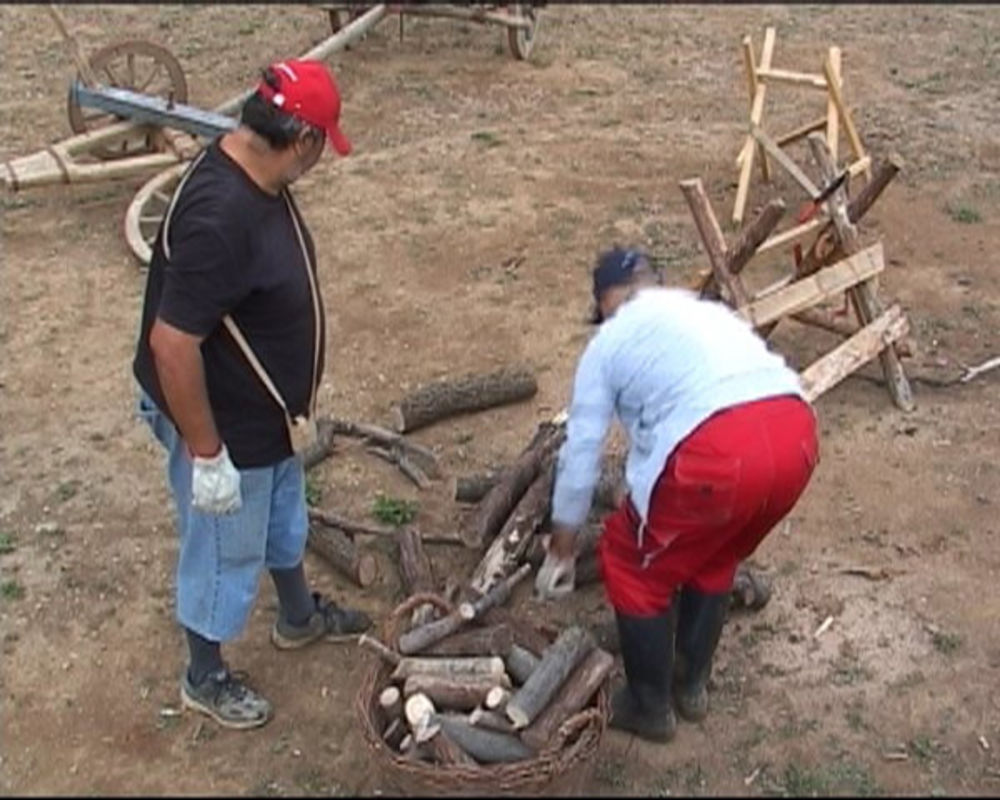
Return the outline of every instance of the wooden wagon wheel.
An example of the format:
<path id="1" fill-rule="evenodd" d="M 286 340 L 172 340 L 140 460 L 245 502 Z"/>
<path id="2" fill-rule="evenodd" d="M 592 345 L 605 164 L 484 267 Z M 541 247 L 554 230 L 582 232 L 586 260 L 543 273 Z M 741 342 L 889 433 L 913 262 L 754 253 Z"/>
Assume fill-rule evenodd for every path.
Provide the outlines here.
<path id="1" fill-rule="evenodd" d="M 527 60 L 530 56 L 536 39 L 539 22 L 538 10 L 530 3 L 514 4 L 509 7 L 509 13 L 527 19 L 531 24 L 529 28 L 509 27 L 507 32 L 509 47 L 514 57 L 519 60 Z"/>
<path id="2" fill-rule="evenodd" d="M 89 65 L 97 80 L 105 82 L 110 86 L 132 90 L 153 96 L 171 98 L 178 103 L 187 103 L 187 84 L 180 63 L 168 50 L 154 43 L 142 40 L 128 40 L 109 45 L 95 52 L 89 59 Z M 76 133 L 86 133 L 119 120 L 114 115 L 95 109 L 83 109 L 75 100 L 74 94 L 70 92 L 67 109 L 71 128 Z M 103 160 L 123 158 L 157 150 L 149 133 L 138 132 L 136 136 L 124 140 L 117 146 L 98 146 L 89 152 Z M 78 74 L 77 79 L 83 82 L 83 76 Z"/>
<path id="3" fill-rule="evenodd" d="M 127 209 L 125 220 L 125 236 L 130 249 L 143 266 L 148 266 L 151 260 L 153 246 L 161 224 L 179 181 L 184 172 L 189 167 L 189 162 L 181 162 L 156 175 L 140 188 Z"/>

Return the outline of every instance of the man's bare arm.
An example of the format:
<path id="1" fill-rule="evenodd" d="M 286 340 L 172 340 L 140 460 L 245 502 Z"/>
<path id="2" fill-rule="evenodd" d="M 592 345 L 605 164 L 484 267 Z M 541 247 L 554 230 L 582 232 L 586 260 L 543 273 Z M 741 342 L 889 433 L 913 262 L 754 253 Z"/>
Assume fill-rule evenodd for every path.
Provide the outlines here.
<path id="1" fill-rule="evenodd" d="M 209 402 L 200 345 L 204 338 L 189 334 L 157 318 L 151 328 L 149 342 L 157 375 L 169 410 L 182 436 L 194 455 L 208 457 L 218 453 L 222 445 Z"/>

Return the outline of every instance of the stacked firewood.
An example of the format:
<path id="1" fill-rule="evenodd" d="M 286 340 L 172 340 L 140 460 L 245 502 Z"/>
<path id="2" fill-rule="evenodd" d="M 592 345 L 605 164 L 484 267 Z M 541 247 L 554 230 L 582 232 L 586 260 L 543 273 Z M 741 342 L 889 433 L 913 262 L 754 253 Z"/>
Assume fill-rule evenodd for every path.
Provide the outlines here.
<path id="1" fill-rule="evenodd" d="M 387 662 L 385 686 L 377 686 L 383 741 L 404 758 L 444 765 L 473 765 L 515 762 L 530 759 L 544 750 L 559 749 L 610 674 L 614 657 L 597 647 L 591 634 L 582 627 L 568 627 L 552 640 L 527 626 L 515 624 L 501 607 L 515 586 L 531 572 L 530 564 L 525 564 L 477 599 L 460 603 L 454 611 L 414 625 L 400 635 L 394 649 L 366 634 L 360 643 Z"/>

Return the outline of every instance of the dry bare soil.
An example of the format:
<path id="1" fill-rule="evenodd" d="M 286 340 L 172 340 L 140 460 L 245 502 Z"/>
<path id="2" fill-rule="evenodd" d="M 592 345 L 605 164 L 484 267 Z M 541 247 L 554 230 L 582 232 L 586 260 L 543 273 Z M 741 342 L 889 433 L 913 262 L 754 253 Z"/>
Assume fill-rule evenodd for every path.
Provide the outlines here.
<path id="1" fill-rule="evenodd" d="M 605 736 L 586 786 L 599 794 L 996 793 L 1000 787 L 1000 610 L 996 590 L 1000 560 L 1000 370 L 965 384 L 941 385 L 1000 351 L 1000 299 L 994 262 L 1000 241 L 1000 94 L 1000 9 L 992 7 L 551 6 L 545 9 L 537 49 L 530 63 L 511 59 L 499 30 L 448 20 L 408 20 L 402 42 L 393 19 L 331 62 L 346 94 L 344 124 L 357 149 L 349 159 L 327 158 L 302 181 L 297 193 L 318 244 L 330 337 L 321 409 L 351 419 L 382 422 L 404 390 L 436 377 L 526 360 L 538 370 L 540 390 L 533 401 L 436 425 L 417 434 L 455 474 L 511 458 L 539 422 L 566 404 L 575 361 L 587 338 L 588 269 L 597 250 L 618 240 L 647 246 L 667 265 L 669 282 L 683 284 L 707 263 L 677 181 L 701 176 L 721 219 L 729 220 L 748 105 L 739 42 L 749 32 L 759 49 L 766 23 L 778 27 L 775 67 L 816 72 L 828 45 L 843 48 L 845 89 L 862 137 L 877 159 L 897 150 L 907 166 L 861 225 L 866 242 L 882 237 L 889 262 L 881 294 L 904 305 L 913 326 L 915 412 L 894 409 L 872 364 L 818 400 L 823 458 L 804 499 L 755 556 L 776 579 L 775 597 L 760 614 L 733 616 L 720 646 L 709 719 L 682 727 L 671 746 L 653 746 L 614 732 Z M 144 278 L 122 241 L 123 214 L 142 178 L 26 192 L 3 196 L 3 357 L 0 361 L 0 612 L 3 658 L 0 784 L 6 794 L 345 794 L 380 790 L 352 709 L 363 660 L 353 648 L 326 646 L 290 654 L 275 652 L 266 639 L 276 599 L 266 580 L 248 630 L 226 653 L 276 703 L 276 719 L 252 734 L 221 731 L 191 715 L 174 715 L 184 651 L 171 611 L 176 544 L 159 450 L 133 413 L 130 367 Z M 150 39 L 170 47 L 187 71 L 193 104 L 210 108 L 249 86 L 266 62 L 302 53 L 329 32 L 324 11 L 302 6 L 71 6 L 64 13 L 87 53 L 125 36 Z M 73 63 L 44 7 L 2 6 L 1 157 L 24 155 L 66 136 L 65 97 Z M 377 492 L 418 501 L 421 527 L 454 530 L 460 515 L 441 487 L 419 493 L 387 465 L 348 441 L 310 477 L 318 503 L 366 519 Z M 385 542 L 364 542 L 381 560 L 380 581 L 359 593 L 311 555 L 307 566 L 319 587 L 382 618 L 402 599 L 392 552 Z M 764 124 L 776 134 L 824 112 L 821 96 L 784 86 L 770 93 Z M 541 608 L 523 590 L 518 608 L 561 623 L 607 614 L 599 587 Z M 830 334 L 786 322 L 775 332 L 774 345 L 800 368 L 834 345 Z M 470 572 L 475 554 L 435 545 L 431 556 L 440 575 Z M 805 198 L 783 177 L 769 190 L 755 176 L 751 205 L 780 193 L 794 211 Z M 790 269 L 787 250 L 748 270 L 754 286 Z M 843 571 L 866 567 L 874 579 Z M 791 154 L 808 165 L 805 146 Z"/>

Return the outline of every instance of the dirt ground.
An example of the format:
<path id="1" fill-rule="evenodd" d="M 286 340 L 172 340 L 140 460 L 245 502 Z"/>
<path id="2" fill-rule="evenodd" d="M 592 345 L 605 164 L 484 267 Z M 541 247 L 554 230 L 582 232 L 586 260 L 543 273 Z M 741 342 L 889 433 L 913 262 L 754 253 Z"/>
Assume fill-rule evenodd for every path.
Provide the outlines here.
<path id="1" fill-rule="evenodd" d="M 455 474 L 509 459 L 567 399 L 575 362 L 587 338 L 588 270 L 597 250 L 616 241 L 645 245 L 667 266 L 669 282 L 683 284 L 707 263 L 677 182 L 701 176 L 721 219 L 730 217 L 748 104 L 739 41 L 750 32 L 758 49 L 767 23 L 778 28 L 775 67 L 815 72 L 828 45 L 842 47 L 845 90 L 861 136 L 876 159 L 898 151 L 907 166 L 861 225 L 866 242 L 882 237 L 888 261 L 881 294 L 904 305 L 913 327 L 914 355 L 906 361 L 918 407 L 908 415 L 893 407 L 873 364 L 818 400 L 823 458 L 804 499 L 755 556 L 775 578 L 775 597 L 762 612 L 732 616 L 719 649 L 710 716 L 700 725 L 683 724 L 673 744 L 657 747 L 614 732 L 605 735 L 586 787 L 597 794 L 995 794 L 1000 788 L 1000 613 L 996 592 L 1000 562 L 1000 370 L 964 384 L 942 384 L 1000 352 L 1000 295 L 994 258 L 1000 244 L 1000 94 L 1000 9 L 989 7 L 550 6 L 544 9 L 535 56 L 525 64 L 509 56 L 502 31 L 449 20 L 408 20 L 402 42 L 394 19 L 331 61 L 346 96 L 343 123 L 357 150 L 348 160 L 324 159 L 296 193 L 317 242 L 330 327 L 322 412 L 382 424 L 404 390 L 440 376 L 526 361 L 539 372 L 539 393 L 533 401 L 439 424 L 417 434 Z M 142 179 L 3 194 L 0 392 L 0 616 L 3 644 L 0 787 L 6 794 L 345 794 L 377 792 L 382 784 L 359 732 L 352 704 L 365 662 L 354 648 L 331 646 L 278 654 L 266 640 L 277 602 L 267 580 L 246 633 L 225 652 L 276 704 L 274 721 L 252 734 L 220 731 L 192 715 L 175 715 L 184 652 L 171 607 L 176 543 L 159 450 L 133 414 L 131 363 L 144 279 L 122 238 L 123 213 Z M 121 37 L 147 38 L 171 48 L 187 71 L 191 102 L 207 109 L 251 85 L 259 66 L 304 51 L 329 33 L 324 11 L 302 6 L 72 5 L 64 13 L 87 53 Z M 2 5 L 1 158 L 25 155 L 68 135 L 64 100 L 74 64 L 42 7 Z M 452 530 L 461 517 L 441 486 L 419 493 L 389 466 L 348 441 L 310 477 L 320 505 L 367 519 L 376 492 L 418 501 L 421 528 Z M 401 598 L 394 558 L 385 541 L 364 542 L 380 558 L 380 580 L 360 593 L 310 554 L 307 567 L 320 588 L 383 619 Z M 783 86 L 769 93 L 764 126 L 777 134 L 824 112 L 821 95 Z M 524 589 L 515 602 L 526 613 L 564 622 L 607 614 L 599 586 L 539 607 Z M 786 321 L 772 341 L 800 369 L 833 345 L 831 335 Z M 468 574 L 477 557 L 453 546 L 432 547 L 437 574 Z M 778 193 L 794 211 L 805 198 L 782 176 L 770 190 L 754 175 L 752 206 Z M 758 287 L 791 267 L 787 250 L 751 266 L 747 278 Z M 792 157 L 808 165 L 806 147 L 796 145 Z"/>

